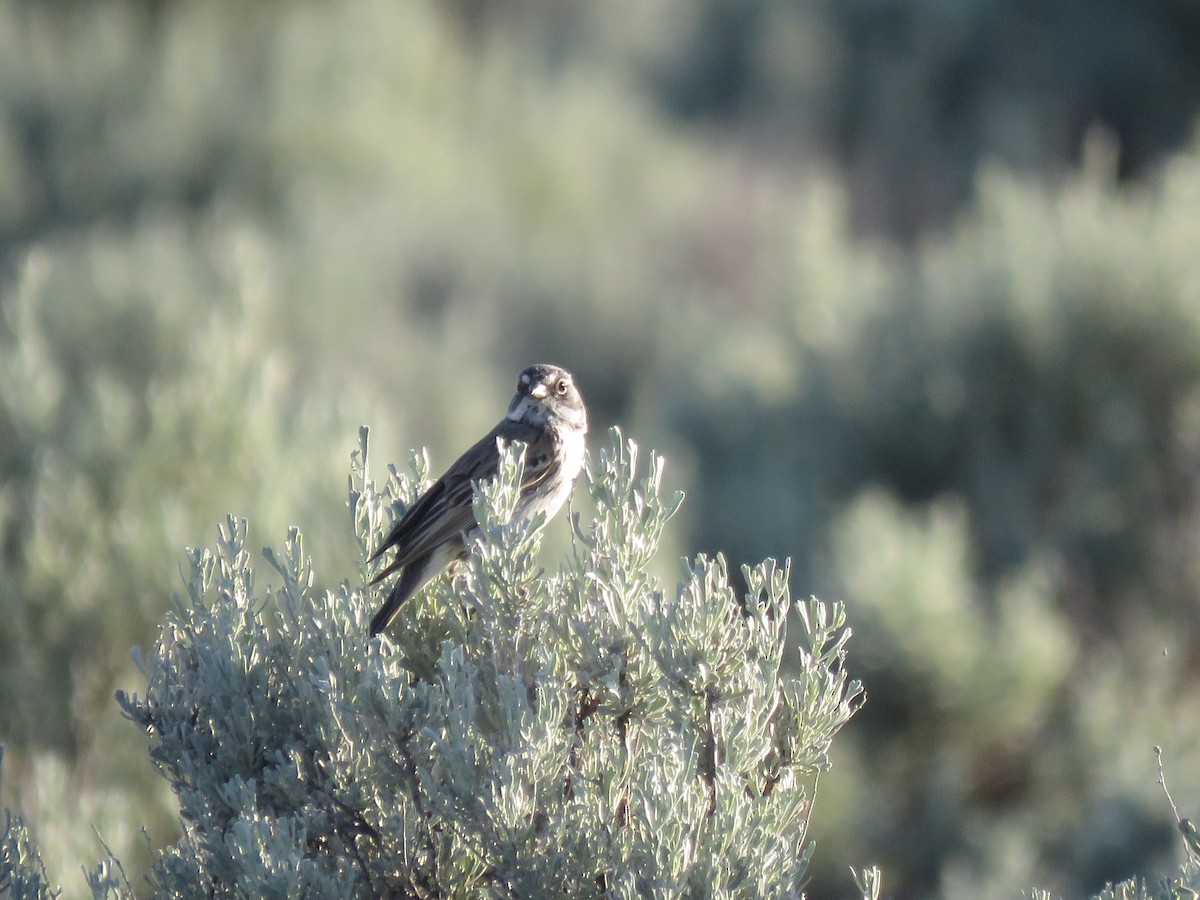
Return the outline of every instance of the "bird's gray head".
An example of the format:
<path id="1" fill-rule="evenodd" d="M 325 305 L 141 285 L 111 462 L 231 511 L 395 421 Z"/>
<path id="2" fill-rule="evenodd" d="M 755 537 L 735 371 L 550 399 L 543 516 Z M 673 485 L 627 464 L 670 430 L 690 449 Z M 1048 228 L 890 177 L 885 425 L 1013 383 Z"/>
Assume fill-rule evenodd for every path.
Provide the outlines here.
<path id="1" fill-rule="evenodd" d="M 525 368 L 518 377 L 516 393 L 509 407 L 508 418 L 517 421 L 523 421 L 538 425 L 550 424 L 572 428 L 583 432 L 587 431 L 587 419 L 585 406 L 571 374 L 560 367 L 550 364 L 537 364 Z"/>

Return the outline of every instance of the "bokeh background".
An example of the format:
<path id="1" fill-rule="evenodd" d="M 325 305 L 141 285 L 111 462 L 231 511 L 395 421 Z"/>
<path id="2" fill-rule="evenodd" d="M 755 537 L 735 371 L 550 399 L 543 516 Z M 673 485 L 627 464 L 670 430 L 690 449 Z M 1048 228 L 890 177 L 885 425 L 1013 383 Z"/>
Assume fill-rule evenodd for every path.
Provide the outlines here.
<path id="1" fill-rule="evenodd" d="M 358 576 L 344 480 L 360 423 L 371 425 L 375 466 L 426 445 L 440 467 L 495 421 L 522 364 L 548 358 L 575 370 L 599 436 L 610 423 L 668 454 L 668 478 L 689 495 L 669 540 L 678 555 L 722 551 L 736 562 L 791 556 L 794 590 L 846 603 L 855 631 L 849 665 L 868 687 L 868 705 L 839 739 L 815 809 L 812 897 L 851 896 L 849 865 L 881 864 L 890 897 L 1014 897 L 1036 884 L 1074 898 L 1130 874 L 1169 874 L 1181 854 L 1150 748 L 1160 744 L 1183 815 L 1200 810 L 1200 492 L 1200 7 L 1190 0 L 423 0 L 241 3 L 230 0 L 0 0 L 0 741 L 5 747 L 2 799 L 31 818 L 52 875 L 75 897 L 104 838 L 136 878 L 175 829 L 171 798 L 111 694 L 142 687 L 129 648 L 148 645 L 176 590 L 184 546 L 210 544 L 225 512 L 249 516 L 257 544 L 276 543 L 297 523 L 326 583 Z"/>

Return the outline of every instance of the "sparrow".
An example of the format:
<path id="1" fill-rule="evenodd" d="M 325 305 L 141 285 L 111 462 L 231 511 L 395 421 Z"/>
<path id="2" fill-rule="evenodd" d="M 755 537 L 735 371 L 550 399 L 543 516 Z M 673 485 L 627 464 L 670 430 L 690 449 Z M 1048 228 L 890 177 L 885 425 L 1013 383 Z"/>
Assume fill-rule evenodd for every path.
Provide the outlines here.
<path id="1" fill-rule="evenodd" d="M 473 509 L 473 486 L 495 477 L 499 468 L 499 447 L 515 440 L 525 443 L 524 472 L 515 517 L 526 520 L 544 512 L 543 526 L 565 503 L 581 471 L 584 462 L 588 415 L 572 374 L 554 364 L 536 364 L 525 369 L 518 375 L 516 391 L 505 417 L 492 430 L 455 461 L 446 472 L 408 508 L 367 562 L 373 562 L 395 547 L 396 557 L 370 581 L 373 586 L 399 570 L 400 574 L 387 599 L 369 624 L 372 637 L 390 626 L 402 604 L 450 564 L 466 558 L 478 528 Z"/>

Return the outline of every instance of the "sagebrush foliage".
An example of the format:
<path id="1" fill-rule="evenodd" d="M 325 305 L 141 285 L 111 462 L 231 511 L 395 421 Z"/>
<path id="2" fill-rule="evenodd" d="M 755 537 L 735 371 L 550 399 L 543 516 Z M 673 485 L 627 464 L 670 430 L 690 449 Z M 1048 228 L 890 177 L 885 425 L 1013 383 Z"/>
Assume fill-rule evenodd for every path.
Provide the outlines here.
<path id="1" fill-rule="evenodd" d="M 5 809 L 3 829 L 0 833 L 0 897 L 12 900 L 51 900 L 58 895 L 48 878 L 44 864 L 24 822 L 22 817 Z M 0 759 L 4 756 L 0 749 Z"/>
<path id="2" fill-rule="evenodd" d="M 263 551 L 278 585 L 260 588 L 243 521 L 229 518 L 214 550 L 190 550 L 187 595 L 178 596 L 153 650 L 138 662 L 147 679 L 145 694 L 118 696 L 126 715 L 150 737 L 150 755 L 179 798 L 183 838 L 160 856 L 151 875 L 156 897 L 203 896 L 232 891 L 241 896 L 667 896 L 799 896 L 812 845 L 806 833 L 818 774 L 827 767 L 829 743 L 861 701 L 861 688 L 844 670 L 847 629 L 841 607 L 810 600 L 797 605 L 801 652 L 783 672 L 784 639 L 791 608 L 786 569 L 769 560 L 744 572 L 748 593 L 737 596 L 722 559 L 696 558 L 674 591 L 664 591 L 644 570 L 682 497 L 662 497 L 660 456 L 639 467 L 637 446 L 616 431 L 585 477 L 597 511 L 589 523 L 573 518 L 573 551 L 551 575 L 540 569 L 531 523 L 510 521 L 520 476 L 521 458 L 510 452 L 497 481 L 479 490 L 475 506 L 485 533 L 467 562 L 405 606 L 389 637 L 371 640 L 366 629 L 378 592 L 364 587 L 367 571 L 331 590 L 320 590 L 298 530 L 291 530 L 281 552 Z M 351 476 L 350 505 L 364 560 L 387 528 L 395 503 L 411 502 L 429 474 L 420 456 L 407 476 L 392 469 L 380 486 L 368 474 L 365 429 Z M 121 895 L 130 889 L 102 872 L 93 874 L 93 891 Z"/>
<path id="3" fill-rule="evenodd" d="M 848 860 L 878 862 L 895 896 L 1001 898 L 1030 883 L 1076 898 L 1111 880 L 1170 869 L 1171 821 L 1155 787 L 1150 745 L 1163 743 L 1180 762 L 1180 796 L 1200 796 L 1200 770 L 1186 762 L 1200 740 L 1195 659 L 1200 450 L 1200 160 L 1195 145 L 1136 183 L 1113 177 L 1127 148 L 1093 141 L 1081 174 L 983 171 L 937 161 L 933 194 L 926 160 L 884 185 L 815 163 L 805 141 L 779 143 L 792 162 L 765 166 L 758 125 L 750 158 L 732 152 L 729 128 L 682 128 L 645 90 L 646 58 L 721 68 L 726 54 L 696 54 L 694 22 L 732 6 L 712 1 L 663 17 L 660 4 L 370 2 L 323 4 L 0 2 L 0 704 L 0 741 L 8 749 L 3 801 L 27 816 L 55 881 L 97 853 L 94 825 L 140 884 L 154 847 L 175 840 L 175 809 L 109 700 L 116 687 L 141 690 L 127 648 L 152 642 L 174 581 L 177 548 L 203 542 L 226 509 L 250 510 L 252 547 L 301 525 L 319 572 L 353 570 L 354 549 L 338 510 L 345 433 L 370 416 L 379 445 L 464 446 L 506 400 L 512 372 L 535 358 L 570 360 L 599 422 L 620 421 L 669 452 L 690 513 L 671 522 L 662 546 L 701 548 L 736 560 L 790 557 L 794 582 L 846 602 L 855 627 L 855 671 L 872 693 L 868 713 L 841 737 L 811 832 L 824 848 L 810 869 L 812 895 L 839 896 Z M 786 85 L 821 68 L 814 36 L 836 72 L 902 106 L 868 103 L 867 115 L 920 120 L 931 93 L 895 89 L 889 61 L 937 74 L 945 59 L 893 53 L 909 36 L 1005 27 L 1000 3 L 809 4 L 743 3 L 751 33 L 734 56 L 757 66 L 796 60 L 745 94 L 799 109 Z M 929 212 L 939 190 L 971 188 L 975 199 L 952 230 L 927 232 L 904 252 L 856 238 L 862 188 L 915 193 Z M 866 119 L 855 166 L 917 149 L 880 144 Z M 1075 3 L 1056 20 L 1072 36 L 1080 14 L 1101 29 L 1114 11 Z M 819 22 L 886 35 L 846 53 Z M 1119 80 L 1128 102 L 1150 114 L 1172 95 Z M 455 373 L 457 396 L 422 389 L 432 372 Z M 854 102 L 818 77 L 817 104 Z M 1168 3 L 1115 12 L 1162 22 Z M 982 157 L 972 139 L 952 142 L 961 163 Z M 456 27 L 469 10 L 486 12 L 478 27 Z M 1119 45 L 1145 29 L 1108 31 Z"/>

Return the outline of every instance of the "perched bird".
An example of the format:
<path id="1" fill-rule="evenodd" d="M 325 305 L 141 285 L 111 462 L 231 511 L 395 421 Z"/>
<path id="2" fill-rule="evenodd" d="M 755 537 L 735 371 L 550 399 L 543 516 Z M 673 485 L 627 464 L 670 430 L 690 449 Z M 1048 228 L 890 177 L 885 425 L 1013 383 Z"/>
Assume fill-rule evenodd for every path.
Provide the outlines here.
<path id="1" fill-rule="evenodd" d="M 404 602 L 452 562 L 466 558 L 478 525 L 473 512 L 473 484 L 493 478 L 499 470 L 498 442 L 521 441 L 526 445 L 521 493 L 516 512 L 517 518 L 531 518 L 541 511 L 547 522 L 565 503 L 583 466 L 587 425 L 586 409 L 570 373 L 555 365 L 537 364 L 522 370 L 506 418 L 461 456 L 404 514 L 369 560 L 373 561 L 395 547 L 397 556 L 371 581 L 374 585 L 399 569 L 401 573 L 386 602 L 373 618 L 370 627 L 372 636 L 387 628 Z"/>

